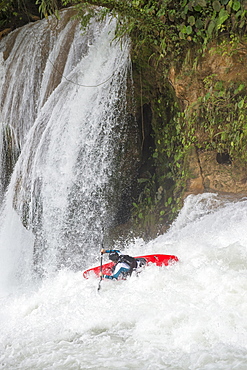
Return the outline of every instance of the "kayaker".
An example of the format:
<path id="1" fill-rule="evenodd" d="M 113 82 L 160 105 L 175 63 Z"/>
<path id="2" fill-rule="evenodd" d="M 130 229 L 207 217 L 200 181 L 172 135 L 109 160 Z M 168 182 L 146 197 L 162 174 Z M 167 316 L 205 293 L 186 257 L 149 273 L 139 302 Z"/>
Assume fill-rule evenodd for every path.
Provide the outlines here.
<path id="1" fill-rule="evenodd" d="M 137 268 L 138 264 L 135 258 L 131 257 L 132 256 L 122 254 L 119 250 L 109 250 L 101 249 L 101 254 L 108 253 L 109 253 L 109 259 L 115 263 L 115 266 L 114 266 L 112 275 L 106 275 L 101 272 L 100 274 L 103 278 L 110 279 L 123 279 L 132 274 L 133 270 Z"/>

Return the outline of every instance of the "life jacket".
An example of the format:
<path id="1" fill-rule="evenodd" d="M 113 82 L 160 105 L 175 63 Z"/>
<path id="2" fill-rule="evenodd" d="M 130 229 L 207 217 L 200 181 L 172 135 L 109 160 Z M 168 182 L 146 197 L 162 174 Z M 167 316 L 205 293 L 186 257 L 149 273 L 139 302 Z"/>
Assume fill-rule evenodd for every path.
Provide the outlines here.
<path id="1" fill-rule="evenodd" d="M 128 255 L 120 255 L 119 258 L 118 262 L 123 262 L 130 266 L 130 269 L 128 273 L 131 274 L 133 270 L 134 269 L 138 266 L 137 265 L 136 259 Z"/>

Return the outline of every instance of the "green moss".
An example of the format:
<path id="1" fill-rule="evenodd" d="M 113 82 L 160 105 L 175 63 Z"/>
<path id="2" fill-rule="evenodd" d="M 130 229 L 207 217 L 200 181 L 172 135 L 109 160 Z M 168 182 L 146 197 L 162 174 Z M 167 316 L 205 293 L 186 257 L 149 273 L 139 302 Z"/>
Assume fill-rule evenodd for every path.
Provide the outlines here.
<path id="1" fill-rule="evenodd" d="M 209 76 L 204 79 L 205 93 L 197 101 L 195 105 L 196 109 L 191 106 L 187 108 L 186 121 L 183 122 L 184 132 L 184 146 L 196 143 L 197 148 L 203 150 L 214 150 L 219 153 L 228 152 L 231 157 L 242 159 L 247 162 L 246 146 L 247 142 L 247 89 L 244 83 L 232 82 L 228 83 L 224 81 L 217 80 L 216 76 Z"/>

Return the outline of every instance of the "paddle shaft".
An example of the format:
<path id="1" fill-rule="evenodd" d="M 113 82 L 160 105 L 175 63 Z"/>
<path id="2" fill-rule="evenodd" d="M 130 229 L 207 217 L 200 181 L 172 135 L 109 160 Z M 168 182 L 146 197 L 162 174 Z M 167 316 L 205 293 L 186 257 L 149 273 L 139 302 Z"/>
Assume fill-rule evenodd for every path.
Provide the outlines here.
<path id="1" fill-rule="evenodd" d="M 101 284 L 102 279 L 103 281 L 102 270 L 103 258 L 103 254 L 101 251 L 100 266 L 100 270 L 101 274 L 99 283 L 98 287 L 98 291 L 100 290 Z M 103 250 L 104 244 L 104 228 L 103 226 L 102 233 L 102 239 L 101 246 L 101 250 Z"/>
<path id="2" fill-rule="evenodd" d="M 100 271 L 102 274 L 102 269 L 103 257 L 103 253 L 101 253 L 100 264 Z M 98 290 L 100 290 L 100 285 L 103 278 L 104 277 L 100 276 L 100 282 L 99 280 Z"/>

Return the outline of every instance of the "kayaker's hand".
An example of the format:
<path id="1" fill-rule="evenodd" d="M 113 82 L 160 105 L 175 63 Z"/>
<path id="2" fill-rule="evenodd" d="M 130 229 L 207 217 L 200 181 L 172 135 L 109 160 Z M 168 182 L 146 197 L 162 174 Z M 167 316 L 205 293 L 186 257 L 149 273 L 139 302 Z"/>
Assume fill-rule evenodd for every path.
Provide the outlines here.
<path id="1" fill-rule="evenodd" d="M 103 273 L 101 271 L 99 274 L 100 277 L 103 277 Z"/>
<path id="2" fill-rule="evenodd" d="M 105 249 L 103 247 L 101 250 L 101 254 L 104 254 L 105 253 Z"/>

